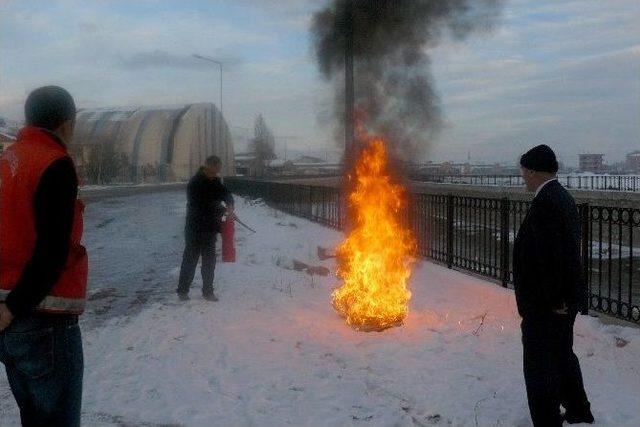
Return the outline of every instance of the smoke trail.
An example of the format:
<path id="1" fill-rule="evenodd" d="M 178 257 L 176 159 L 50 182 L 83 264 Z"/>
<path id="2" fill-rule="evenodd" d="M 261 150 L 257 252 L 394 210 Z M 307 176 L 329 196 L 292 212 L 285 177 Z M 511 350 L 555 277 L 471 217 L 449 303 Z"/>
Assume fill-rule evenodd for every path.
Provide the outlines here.
<path id="1" fill-rule="evenodd" d="M 333 0 L 329 6 L 314 15 L 312 29 L 319 68 L 325 78 L 333 82 L 336 89 L 334 113 L 341 133 L 344 126 L 344 90 L 345 36 L 349 13 L 352 17 L 356 109 L 365 114 L 366 129 L 386 136 L 393 144 L 392 149 L 398 158 L 409 159 L 422 153 L 439 132 L 442 122 L 442 114 L 439 99 L 434 87 L 427 50 L 438 45 L 446 34 L 456 39 L 463 39 L 472 33 L 491 30 L 500 14 L 503 0 Z"/>

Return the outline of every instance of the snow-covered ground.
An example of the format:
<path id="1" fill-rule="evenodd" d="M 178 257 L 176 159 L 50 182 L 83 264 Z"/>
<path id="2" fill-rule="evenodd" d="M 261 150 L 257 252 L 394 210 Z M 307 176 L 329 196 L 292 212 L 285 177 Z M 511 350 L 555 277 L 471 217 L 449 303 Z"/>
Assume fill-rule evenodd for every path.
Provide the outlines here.
<path id="1" fill-rule="evenodd" d="M 83 321 L 86 366 L 82 423 L 87 426 L 361 426 L 530 426 L 522 376 L 519 324 L 513 293 L 498 286 L 427 262 L 419 262 L 412 280 L 411 312 L 404 326 L 379 333 L 360 333 L 349 328 L 330 306 L 330 294 L 337 281 L 336 277 L 315 277 L 287 269 L 293 258 L 318 265 L 316 246 L 333 246 L 342 239 L 336 231 L 239 199 L 238 216 L 257 230 L 256 235 L 237 227 L 238 263 L 217 265 L 216 286 L 221 301 L 209 304 L 199 297 L 200 278 L 196 278 L 189 303 L 179 303 L 173 293 L 178 274 L 185 200 L 183 194 L 171 192 L 105 201 L 88 205 L 86 239 L 92 257 L 91 300 Z M 581 361 L 587 389 L 599 426 L 640 426 L 640 330 L 602 324 L 595 318 L 581 317 L 577 320 L 575 349 Z M 0 376 L 0 426 L 17 425 L 18 412 L 3 372 Z M 333 270 L 335 265 L 326 261 L 324 265 Z"/>

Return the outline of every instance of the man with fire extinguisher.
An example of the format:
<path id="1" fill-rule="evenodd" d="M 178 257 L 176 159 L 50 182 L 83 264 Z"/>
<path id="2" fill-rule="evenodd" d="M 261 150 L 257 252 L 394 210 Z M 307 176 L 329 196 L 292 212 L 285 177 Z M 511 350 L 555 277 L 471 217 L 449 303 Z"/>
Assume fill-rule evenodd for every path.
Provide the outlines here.
<path id="1" fill-rule="evenodd" d="M 26 125 L 19 133 L 16 142 L 5 151 L 0 159 L 0 361 L 5 365 L 8 381 L 19 408 L 23 426 L 80 426 L 83 368 L 83 352 L 78 317 L 84 310 L 87 284 L 87 252 L 81 244 L 83 204 L 77 199 L 78 181 L 74 164 L 65 147 L 73 135 L 76 111 L 74 100 L 66 90 L 55 86 L 47 86 L 34 90 L 28 97 L 25 104 Z"/>
<path id="2" fill-rule="evenodd" d="M 184 301 L 189 299 L 188 293 L 194 277 L 198 261 L 201 257 L 202 262 L 201 269 L 203 284 L 202 293 L 205 300 L 212 301 L 217 301 L 213 286 L 215 265 L 215 252 L 216 234 L 221 231 L 222 219 L 226 215 L 226 221 L 232 223 L 234 218 L 234 201 L 231 193 L 218 176 L 221 170 L 221 159 L 216 156 L 211 156 L 206 159 L 205 164 L 188 183 L 187 192 L 187 210 L 185 232 L 185 246 L 177 291 L 179 298 Z"/>

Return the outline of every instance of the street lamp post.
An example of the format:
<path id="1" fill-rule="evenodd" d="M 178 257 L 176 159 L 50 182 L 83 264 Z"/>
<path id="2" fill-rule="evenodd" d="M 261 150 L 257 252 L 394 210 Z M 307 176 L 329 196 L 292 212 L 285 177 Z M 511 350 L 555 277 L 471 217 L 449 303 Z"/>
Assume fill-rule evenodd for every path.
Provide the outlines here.
<path id="1" fill-rule="evenodd" d="M 345 167 L 346 173 L 350 173 L 355 163 L 356 151 L 355 124 L 355 105 L 354 82 L 354 40 L 353 36 L 354 28 L 354 9 L 353 1 L 349 0 L 346 4 L 346 18 L 344 23 L 345 37 L 345 60 L 344 64 L 345 78 L 345 156 Z"/>
<path id="2" fill-rule="evenodd" d="M 222 115 L 223 110 L 222 101 L 223 96 L 222 95 L 222 80 L 223 82 L 222 62 L 209 57 L 204 56 L 196 54 L 191 55 L 195 58 L 213 63 L 217 64 L 219 66 L 220 74 L 220 111 Z"/>
<path id="3" fill-rule="evenodd" d="M 220 103 L 219 107 L 220 113 L 220 120 L 218 120 L 218 131 L 219 145 L 218 150 L 224 150 L 224 160 L 225 162 L 229 161 L 227 154 L 226 144 L 223 142 L 222 131 L 223 110 L 222 101 L 223 96 L 222 93 L 222 83 L 223 79 L 222 72 L 222 62 L 212 58 L 196 54 L 192 54 L 194 58 L 216 64 L 219 66 L 220 74 Z M 233 159 L 229 160 L 233 162 Z"/>

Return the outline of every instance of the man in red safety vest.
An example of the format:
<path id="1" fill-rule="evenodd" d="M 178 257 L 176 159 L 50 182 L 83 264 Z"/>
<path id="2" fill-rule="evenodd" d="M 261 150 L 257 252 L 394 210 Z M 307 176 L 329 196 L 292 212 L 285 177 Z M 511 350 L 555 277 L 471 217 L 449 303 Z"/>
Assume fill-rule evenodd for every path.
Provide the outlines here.
<path id="1" fill-rule="evenodd" d="M 19 407 L 22 424 L 28 426 L 80 426 L 83 366 L 83 353 L 78 317 L 84 310 L 87 282 L 87 253 L 81 244 L 83 204 L 77 199 L 78 181 L 74 164 L 67 151 L 66 145 L 71 139 L 74 129 L 76 109 L 74 100 L 66 90 L 55 86 L 47 86 L 34 90 L 28 97 L 25 104 L 26 125 L 19 133 L 16 141 L 0 156 L 0 359 L 5 365 L 10 386 Z"/>

